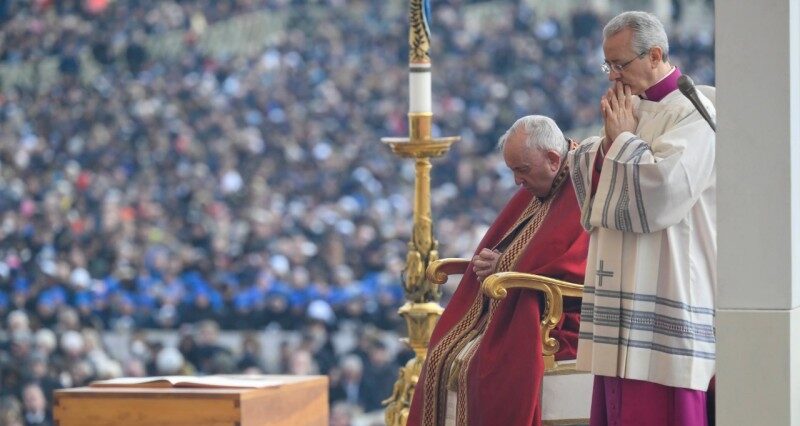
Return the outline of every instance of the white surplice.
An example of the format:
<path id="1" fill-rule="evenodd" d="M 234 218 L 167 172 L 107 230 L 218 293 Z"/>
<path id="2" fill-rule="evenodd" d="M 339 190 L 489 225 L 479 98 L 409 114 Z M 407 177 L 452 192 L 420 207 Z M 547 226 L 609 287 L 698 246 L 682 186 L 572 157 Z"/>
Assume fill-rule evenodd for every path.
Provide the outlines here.
<path id="1" fill-rule="evenodd" d="M 578 368 L 600 375 L 648 381 L 674 387 L 706 390 L 715 368 L 714 293 L 716 282 L 715 134 L 692 105 L 679 91 L 675 90 L 659 102 L 635 99 L 639 122 L 636 133 L 624 132 L 617 137 L 603 160 L 596 195 L 591 195 L 593 169 L 602 139 L 598 136 L 587 139 L 569 155 L 569 165 L 582 213 L 582 224 L 591 234 L 584 291 L 578 348 Z M 715 109 L 709 100 L 701 95 L 711 115 L 715 117 Z"/>

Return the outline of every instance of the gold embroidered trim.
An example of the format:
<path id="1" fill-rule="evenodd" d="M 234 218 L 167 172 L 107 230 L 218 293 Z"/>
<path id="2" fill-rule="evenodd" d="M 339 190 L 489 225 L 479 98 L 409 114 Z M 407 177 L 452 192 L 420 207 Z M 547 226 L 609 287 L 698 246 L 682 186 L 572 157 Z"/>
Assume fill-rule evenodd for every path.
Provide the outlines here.
<path id="1" fill-rule="evenodd" d="M 459 384 L 457 392 L 456 426 L 467 426 L 468 412 L 468 403 L 467 385 L 469 367 L 482 342 L 486 329 L 491 322 L 495 311 L 501 301 L 499 300 L 490 300 L 488 313 L 485 314 L 486 320 L 480 331 L 477 342 L 472 346 L 462 362 L 461 368 L 459 372 Z"/>
<path id="2" fill-rule="evenodd" d="M 423 385 L 425 390 L 423 403 L 422 424 L 426 426 L 435 426 L 444 423 L 444 417 L 447 409 L 439 409 L 439 405 L 445 403 L 447 390 L 443 378 L 447 365 L 446 361 L 453 352 L 454 347 L 459 346 L 470 331 L 473 330 L 480 317 L 486 297 L 482 293 L 478 292 L 477 296 L 464 316 L 441 340 L 429 353 L 426 362 L 426 377 Z"/>

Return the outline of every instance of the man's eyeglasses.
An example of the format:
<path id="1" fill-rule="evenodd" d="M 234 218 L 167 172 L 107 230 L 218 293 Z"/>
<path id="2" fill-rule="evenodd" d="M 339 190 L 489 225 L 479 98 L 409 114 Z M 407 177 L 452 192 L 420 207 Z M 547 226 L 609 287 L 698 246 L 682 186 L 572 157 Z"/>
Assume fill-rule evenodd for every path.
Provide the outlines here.
<path id="1" fill-rule="evenodd" d="M 609 74 L 613 71 L 620 73 L 630 64 L 634 61 L 641 58 L 649 52 L 648 50 L 642 52 L 632 59 L 628 61 L 621 64 L 611 63 L 606 61 L 601 65 L 601 69 L 605 74 Z"/>

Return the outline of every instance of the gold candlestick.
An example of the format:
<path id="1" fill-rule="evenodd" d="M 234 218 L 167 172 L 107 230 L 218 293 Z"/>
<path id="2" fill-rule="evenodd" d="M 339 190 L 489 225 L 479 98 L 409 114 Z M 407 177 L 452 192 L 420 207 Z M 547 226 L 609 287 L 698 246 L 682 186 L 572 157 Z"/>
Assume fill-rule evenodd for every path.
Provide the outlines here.
<path id="1" fill-rule="evenodd" d="M 431 159 L 445 154 L 460 137 L 432 138 L 431 132 L 433 115 L 431 111 L 430 78 L 430 59 L 429 55 L 430 39 L 426 16 L 427 0 L 410 0 L 409 17 L 409 57 L 410 61 L 409 76 L 410 111 L 408 115 L 409 123 L 409 138 L 386 137 L 380 140 L 389 145 L 397 156 L 415 159 L 415 191 L 413 209 L 413 225 L 412 236 L 409 242 L 403 286 L 407 302 L 399 309 L 399 314 L 405 318 L 410 336 L 403 340 L 415 353 L 415 357 L 401 368 L 391 396 L 383 402 L 386 406 L 385 417 L 387 426 L 405 426 L 414 390 L 427 354 L 427 349 L 433 329 L 443 309 L 438 303 L 441 296 L 440 290 L 429 282 L 425 275 L 425 270 L 430 263 L 438 259 L 438 243 L 433 236 L 433 222 L 431 213 L 430 182 Z"/>

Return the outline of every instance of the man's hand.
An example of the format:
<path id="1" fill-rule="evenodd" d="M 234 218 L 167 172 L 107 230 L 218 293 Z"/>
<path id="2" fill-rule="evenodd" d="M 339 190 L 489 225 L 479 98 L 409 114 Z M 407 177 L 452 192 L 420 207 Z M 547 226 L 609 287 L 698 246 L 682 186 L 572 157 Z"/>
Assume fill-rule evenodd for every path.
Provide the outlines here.
<path id="1" fill-rule="evenodd" d="M 495 272 L 501 253 L 495 250 L 484 248 L 472 259 L 473 269 L 478 278 L 481 282 L 487 277 Z"/>
<path id="2" fill-rule="evenodd" d="M 617 81 L 612 88 L 607 91 L 606 95 L 602 97 L 600 104 L 606 135 L 603 147 L 605 152 L 608 152 L 615 139 L 623 132 L 635 132 L 638 122 L 638 117 L 633 107 L 630 88 Z"/>

